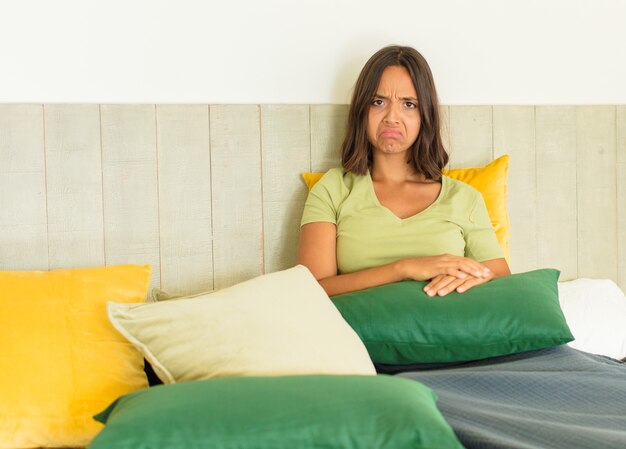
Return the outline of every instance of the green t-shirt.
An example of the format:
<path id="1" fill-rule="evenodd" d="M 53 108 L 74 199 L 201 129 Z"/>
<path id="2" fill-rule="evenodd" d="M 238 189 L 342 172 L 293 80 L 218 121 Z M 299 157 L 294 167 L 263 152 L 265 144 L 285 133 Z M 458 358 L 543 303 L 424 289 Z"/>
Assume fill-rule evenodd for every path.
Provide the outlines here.
<path id="1" fill-rule="evenodd" d="M 349 273 L 386 264 L 403 258 L 449 254 L 469 257 L 479 262 L 504 257 L 497 240 L 481 194 L 469 185 L 446 176 L 442 176 L 442 187 L 438 197 L 430 206 L 413 216 L 401 219 L 379 203 L 369 173 L 363 176 L 344 171 L 339 167 L 328 171 L 315 185 L 310 192 L 305 204 L 301 225 L 313 222 L 329 222 L 337 225 L 337 264 L 339 273 Z"/>

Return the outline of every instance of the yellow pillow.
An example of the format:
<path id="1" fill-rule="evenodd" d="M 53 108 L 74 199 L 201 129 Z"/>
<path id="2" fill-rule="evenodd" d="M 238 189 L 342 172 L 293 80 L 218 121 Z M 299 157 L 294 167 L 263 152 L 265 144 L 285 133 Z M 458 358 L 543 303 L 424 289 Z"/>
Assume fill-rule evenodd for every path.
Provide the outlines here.
<path id="1" fill-rule="evenodd" d="M 91 418 L 121 395 L 148 386 L 141 354 L 114 329 L 107 318 L 106 305 L 108 301 L 132 303 L 145 300 L 150 276 L 150 266 L 121 265 L 106 267 L 44 271 L 0 271 L 0 448 L 69 447 L 86 446 L 103 426 Z"/>
<path id="2" fill-rule="evenodd" d="M 311 190 L 314 185 L 318 182 L 325 173 L 325 172 L 306 172 L 302 174 L 304 180 L 307 186 L 309 191 Z"/>
<path id="3" fill-rule="evenodd" d="M 509 155 L 503 155 L 485 166 L 478 168 L 464 168 L 448 170 L 444 170 L 444 174 L 450 177 L 464 182 L 472 186 L 482 193 L 487 209 L 499 243 L 508 262 L 510 260 L 509 239 L 510 227 L 506 204 L 508 166 L 509 168 Z M 325 173 L 303 173 L 302 175 L 309 190 Z"/>
<path id="4" fill-rule="evenodd" d="M 444 171 L 444 174 L 450 177 L 466 183 L 480 191 L 482 195 L 499 243 L 505 255 L 506 259 L 510 262 L 510 253 L 509 240 L 510 226 L 506 203 L 507 189 L 507 179 L 509 164 L 509 155 L 503 155 L 483 167 L 477 168 L 464 168 L 448 170 Z"/>

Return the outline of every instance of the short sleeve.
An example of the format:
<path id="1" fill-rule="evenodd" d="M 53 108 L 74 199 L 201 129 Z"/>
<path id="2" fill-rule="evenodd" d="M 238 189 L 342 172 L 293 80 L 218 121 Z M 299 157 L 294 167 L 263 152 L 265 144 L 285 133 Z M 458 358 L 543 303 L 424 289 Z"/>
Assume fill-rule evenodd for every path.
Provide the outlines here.
<path id="1" fill-rule="evenodd" d="M 505 256 L 499 244 L 493 227 L 483 198 L 481 194 L 477 191 L 474 204 L 471 210 L 469 218 L 470 225 L 464 231 L 464 236 L 466 243 L 465 255 L 479 262 L 506 257 Z"/>
<path id="2" fill-rule="evenodd" d="M 328 171 L 313 187 L 309 193 L 305 204 L 301 222 L 301 226 L 305 224 L 316 222 L 328 222 L 336 224 L 338 209 L 348 193 L 343 181 L 343 170 L 336 168 Z"/>

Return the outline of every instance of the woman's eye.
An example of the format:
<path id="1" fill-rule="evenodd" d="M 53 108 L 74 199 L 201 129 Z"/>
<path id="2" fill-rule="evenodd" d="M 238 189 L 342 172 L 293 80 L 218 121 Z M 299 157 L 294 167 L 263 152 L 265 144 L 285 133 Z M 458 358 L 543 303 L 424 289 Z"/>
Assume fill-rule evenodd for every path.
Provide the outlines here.
<path id="1" fill-rule="evenodd" d="M 373 100 L 371 104 L 374 106 L 379 106 L 383 104 L 383 101 L 379 99 L 374 99 L 376 100 Z"/>
<path id="2" fill-rule="evenodd" d="M 412 102 L 405 102 L 405 106 L 408 108 L 412 109 L 417 108 L 417 104 Z"/>

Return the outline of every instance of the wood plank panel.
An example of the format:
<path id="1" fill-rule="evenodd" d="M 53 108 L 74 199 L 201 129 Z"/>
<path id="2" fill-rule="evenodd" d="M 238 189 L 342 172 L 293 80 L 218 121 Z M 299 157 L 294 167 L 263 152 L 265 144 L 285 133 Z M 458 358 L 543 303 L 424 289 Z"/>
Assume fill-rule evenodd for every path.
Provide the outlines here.
<path id="1" fill-rule="evenodd" d="M 102 177 L 100 126 L 100 109 L 98 105 L 60 104 L 44 106 L 46 147 L 49 249 L 50 269 L 79 267 L 100 266 L 105 264 L 104 252 Z"/>
<path id="2" fill-rule="evenodd" d="M 617 281 L 622 290 L 626 292 L 626 106 L 622 105 L 617 107 L 616 113 L 617 135 L 617 223 L 618 233 L 617 237 L 618 241 L 618 276 Z"/>
<path id="3" fill-rule="evenodd" d="M 615 106 L 578 106 L 577 111 L 577 153 L 578 161 L 577 168 L 578 190 L 578 276 L 583 277 L 617 279 L 617 228 L 616 151 Z"/>
<path id="4" fill-rule="evenodd" d="M 450 107 L 448 106 L 440 105 L 439 109 L 440 117 L 440 132 L 444 147 L 450 156 L 451 147 L 450 140 Z"/>
<path id="5" fill-rule="evenodd" d="M 34 269 L 45 270 L 49 269 L 48 258 L 47 218 L 46 205 L 46 178 L 44 140 L 43 109 L 41 105 L 17 104 L 0 104 L 0 270 L 29 270 Z"/>
<path id="6" fill-rule="evenodd" d="M 171 294 L 189 294 L 213 289 L 213 272 L 211 198 L 209 115 L 209 105 L 158 105 L 156 110 L 157 116 L 157 131 L 160 228 L 161 264 L 161 288 Z"/>
<path id="7" fill-rule="evenodd" d="M 492 106 L 450 106 L 450 147 L 451 159 L 450 168 L 479 167 L 489 163 L 493 158 Z"/>
<path id="8" fill-rule="evenodd" d="M 121 263 L 150 263 L 153 267 L 153 284 L 178 294 L 224 287 L 261 273 L 281 269 L 294 264 L 299 220 L 306 190 L 299 176 L 304 170 L 321 171 L 340 164 L 340 151 L 348 110 L 347 105 L 275 105 L 259 106 L 211 106 L 212 120 L 207 105 L 148 105 L 102 105 L 100 117 L 95 105 L 0 105 L 0 269 L 39 269 Z M 443 138 L 447 122 L 454 166 L 480 166 L 503 153 L 512 154 L 509 181 L 509 207 L 512 223 L 512 267 L 515 272 L 532 268 L 533 257 L 538 267 L 551 266 L 562 270 L 561 280 L 583 277 L 613 278 L 626 289 L 626 106 L 539 106 L 535 108 L 535 172 L 533 168 L 532 137 L 529 107 L 489 106 L 441 106 Z M 532 243 L 533 219 L 537 244 Z M 219 135 L 209 134 L 210 125 Z"/>
<path id="9" fill-rule="evenodd" d="M 538 268 L 552 267 L 561 270 L 560 281 L 578 278 L 578 265 L 577 180 L 576 169 L 577 165 L 576 142 L 576 109 L 572 106 L 536 106 L 536 147 L 537 217 L 537 256 Z"/>
<path id="10" fill-rule="evenodd" d="M 160 269 L 156 135 L 155 124 L 155 107 L 151 105 L 101 105 L 101 114 L 105 248 L 105 257 L 107 265 L 132 263 L 139 264 L 150 264 L 152 268 L 151 287 L 160 286 Z"/>
<path id="11" fill-rule="evenodd" d="M 348 105 L 310 105 L 311 155 L 311 170 L 315 172 L 327 171 L 331 168 L 341 166 L 341 147 L 344 139 L 347 126 L 348 114 Z"/>
<path id="12" fill-rule="evenodd" d="M 212 197 L 214 274 L 214 285 L 217 290 L 259 275 L 263 272 L 262 249 L 263 236 L 260 131 L 259 107 L 255 105 L 211 105 L 210 111 L 211 167 Z"/>
<path id="13" fill-rule="evenodd" d="M 311 169 L 309 105 L 263 105 L 261 111 L 263 186 L 264 252 L 264 272 L 272 272 L 284 269 L 295 265 L 297 261 L 297 248 L 300 231 L 300 222 L 307 193 L 307 189 L 300 174 Z"/>
<path id="14" fill-rule="evenodd" d="M 511 259 L 510 264 L 512 272 L 524 272 L 537 268 L 537 228 L 536 205 L 537 198 L 536 185 L 535 128 L 535 111 L 533 106 L 493 106 L 493 124 L 494 158 L 510 154 L 510 163 L 508 177 L 507 205 L 510 219 L 510 245 Z"/>

